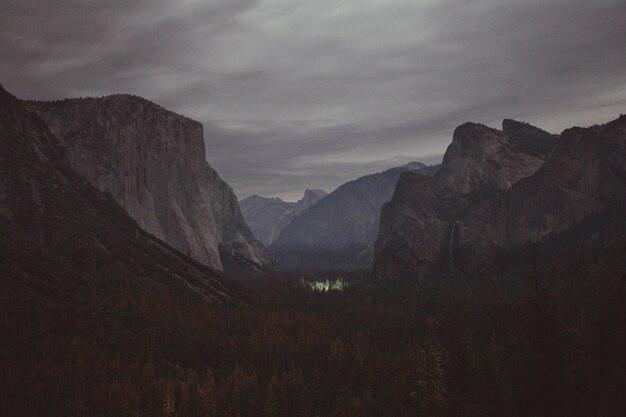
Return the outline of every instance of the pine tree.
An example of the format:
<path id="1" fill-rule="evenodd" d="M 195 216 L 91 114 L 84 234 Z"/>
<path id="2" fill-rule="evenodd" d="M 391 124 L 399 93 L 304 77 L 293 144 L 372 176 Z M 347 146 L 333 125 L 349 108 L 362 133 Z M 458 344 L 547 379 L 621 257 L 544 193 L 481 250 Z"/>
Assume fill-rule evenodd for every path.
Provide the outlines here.
<path id="1" fill-rule="evenodd" d="M 443 365 L 444 363 L 444 356 L 442 351 L 436 347 L 428 340 L 424 345 L 418 356 L 419 375 L 417 384 L 416 401 L 418 401 L 420 410 L 423 415 L 434 416 L 432 417 L 443 415 L 449 404 L 450 399 L 445 378 Z"/>

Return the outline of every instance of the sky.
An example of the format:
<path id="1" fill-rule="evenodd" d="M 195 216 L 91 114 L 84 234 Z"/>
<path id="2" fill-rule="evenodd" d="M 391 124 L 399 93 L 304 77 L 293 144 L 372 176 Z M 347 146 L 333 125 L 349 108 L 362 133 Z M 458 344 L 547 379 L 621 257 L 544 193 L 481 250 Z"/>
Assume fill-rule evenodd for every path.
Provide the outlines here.
<path id="1" fill-rule="evenodd" d="M 208 161 L 233 188 L 240 199 L 255 194 L 297 200 L 308 187 L 330 191 L 348 180 L 416 160 L 428 163 L 439 163 L 455 127 L 469 120 L 500 128 L 502 118 L 522 119 L 556 134 L 573 125 L 584 126 L 608 121 L 626 112 L 626 1 L 622 0 L 216 0 L 2 0 L 0 19 L 0 83 L 20 98 L 45 99 L 125 93 L 140 95 L 174 111 L 204 123 Z"/>

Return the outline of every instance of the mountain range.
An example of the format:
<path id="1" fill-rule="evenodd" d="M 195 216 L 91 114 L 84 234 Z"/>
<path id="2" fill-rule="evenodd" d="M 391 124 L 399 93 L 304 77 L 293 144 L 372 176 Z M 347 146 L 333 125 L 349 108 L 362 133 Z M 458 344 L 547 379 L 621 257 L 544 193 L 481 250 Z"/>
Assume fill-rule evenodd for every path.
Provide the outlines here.
<path id="1" fill-rule="evenodd" d="M 296 202 L 288 202 L 284 201 L 279 198 L 268 198 L 255 195 L 247 198 L 239 202 L 241 210 L 245 220 L 255 237 L 265 245 L 268 246 L 276 239 L 281 231 L 297 216 L 327 195 L 325 191 L 318 189 L 307 189 L 301 199 Z"/>
<path id="2" fill-rule="evenodd" d="M 174 276 L 216 298 L 222 279 L 218 271 L 267 270 L 277 264 L 287 269 L 371 269 L 380 279 L 412 278 L 461 271 L 484 271 L 505 256 L 532 245 L 560 251 L 586 247 L 616 247 L 623 244 L 626 226 L 621 215 L 626 199 L 626 115 L 604 125 L 567 129 L 557 136 L 523 122 L 505 119 L 500 130 L 472 122 L 457 127 L 440 165 L 430 166 L 415 162 L 350 181 L 328 194 L 321 190 L 307 190 L 298 202 L 254 196 L 238 202 L 232 190 L 207 163 L 202 125 L 137 96 L 123 95 L 46 102 L 20 101 L 2 89 L 3 168 L 0 215 L 5 233 L 26 247 L 37 244 L 76 269 L 75 251 L 98 251 L 101 245 L 110 258 L 134 271 L 135 262 L 162 262 L 152 257 L 168 259 L 180 269 Z M 120 258 L 104 242 L 117 241 L 120 247 L 139 246 Z M 101 222 L 112 222 L 107 233 Z"/>
<path id="3" fill-rule="evenodd" d="M 281 266 L 289 268 L 338 269 L 344 268 L 357 269 L 370 268 L 375 240 L 378 233 L 380 211 L 383 204 L 390 200 L 397 181 L 401 174 L 407 172 L 420 172 L 424 175 L 431 175 L 436 169 L 417 162 L 413 162 L 402 166 L 389 169 L 383 172 L 365 176 L 342 185 L 296 217 L 281 231 L 277 239 L 269 246 L 269 250 Z"/>

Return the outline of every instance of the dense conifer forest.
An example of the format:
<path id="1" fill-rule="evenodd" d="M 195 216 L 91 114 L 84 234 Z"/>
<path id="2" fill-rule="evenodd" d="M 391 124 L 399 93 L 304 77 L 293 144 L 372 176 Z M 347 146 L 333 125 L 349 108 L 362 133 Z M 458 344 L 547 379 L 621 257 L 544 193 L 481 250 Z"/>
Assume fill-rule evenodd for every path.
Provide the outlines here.
<path id="1" fill-rule="evenodd" d="M 350 286 L 324 292 L 325 286 L 308 285 L 299 278 L 281 276 L 247 281 L 238 287 L 240 303 L 215 307 L 188 293 L 142 286 L 123 280 L 96 281 L 73 292 L 62 293 L 16 281 L 2 280 L 0 312 L 0 414 L 7 416 L 103 416 L 229 416 L 617 416 L 624 408 L 623 389 L 626 385 L 626 279 L 599 280 L 603 272 L 586 270 L 581 263 L 547 273 L 540 263 L 536 275 L 531 265 L 522 273 L 487 280 L 479 277 L 451 276 L 427 283 L 377 283 L 357 274 L 348 277 Z M 579 271 L 572 276 L 562 275 L 573 268 Z"/>

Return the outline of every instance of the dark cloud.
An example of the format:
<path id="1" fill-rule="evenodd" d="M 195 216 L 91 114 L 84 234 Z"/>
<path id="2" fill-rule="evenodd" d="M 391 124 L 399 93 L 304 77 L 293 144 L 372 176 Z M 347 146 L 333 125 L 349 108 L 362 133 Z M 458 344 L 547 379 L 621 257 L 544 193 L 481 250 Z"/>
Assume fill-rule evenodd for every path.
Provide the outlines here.
<path id="1" fill-rule="evenodd" d="M 305 187 L 330 189 L 357 176 L 413 160 L 436 161 L 446 148 L 455 125 L 470 120 L 497 126 L 505 116 L 522 119 L 556 132 L 566 127 L 607 121 L 625 110 L 626 98 L 625 2 L 621 0 L 453 0 L 339 1 L 294 2 L 289 0 L 132 0 L 84 1 L 4 0 L 0 17 L 0 80 L 19 97 L 45 99 L 126 92 L 140 95 L 204 122 L 209 161 L 242 197 L 255 193 L 296 198 Z"/>

